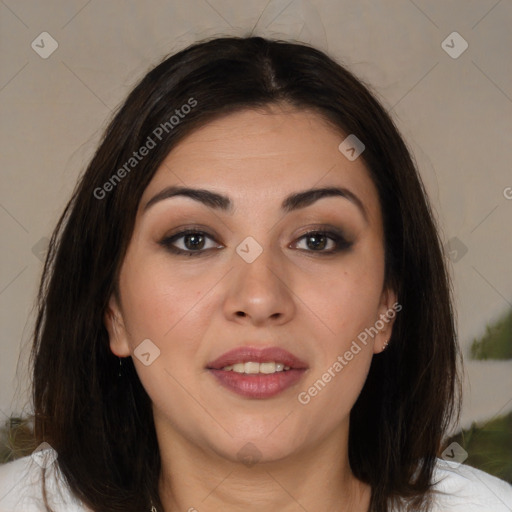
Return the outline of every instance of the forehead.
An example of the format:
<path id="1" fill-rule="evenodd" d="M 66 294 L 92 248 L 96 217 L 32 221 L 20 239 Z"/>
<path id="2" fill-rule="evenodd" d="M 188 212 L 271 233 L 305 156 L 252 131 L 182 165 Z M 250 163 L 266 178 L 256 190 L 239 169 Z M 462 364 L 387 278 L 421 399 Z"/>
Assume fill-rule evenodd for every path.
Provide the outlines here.
<path id="1" fill-rule="evenodd" d="M 229 195 L 237 207 L 251 201 L 280 204 L 285 195 L 309 188 L 328 186 L 339 186 L 347 188 L 357 195 L 365 205 L 371 217 L 379 217 L 377 192 L 362 158 L 350 162 L 337 148 L 346 136 L 332 126 L 316 112 L 274 106 L 263 110 L 245 110 L 229 114 L 209 123 L 194 131 L 177 144 L 157 171 L 142 197 L 142 203 L 163 188 L 172 185 L 207 188 Z"/>

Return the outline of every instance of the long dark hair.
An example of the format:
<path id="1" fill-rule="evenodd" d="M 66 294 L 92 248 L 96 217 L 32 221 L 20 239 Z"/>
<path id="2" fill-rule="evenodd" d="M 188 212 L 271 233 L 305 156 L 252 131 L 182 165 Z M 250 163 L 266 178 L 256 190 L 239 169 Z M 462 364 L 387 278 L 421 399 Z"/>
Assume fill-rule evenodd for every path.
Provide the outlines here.
<path id="1" fill-rule="evenodd" d="M 38 441 L 47 441 L 58 453 L 58 465 L 73 493 L 95 511 L 147 511 L 150 501 L 161 506 L 158 494 L 160 462 L 150 399 L 139 381 L 131 358 L 126 358 L 119 378 L 119 360 L 110 351 L 104 316 L 111 293 L 118 294 L 117 278 L 130 239 L 141 195 L 167 154 L 183 137 L 217 117 L 246 108 L 260 109 L 276 103 L 315 111 L 344 135 L 355 134 L 365 145 L 364 160 L 379 193 L 385 232 L 385 280 L 396 292 L 403 309 L 397 317 L 388 350 L 373 359 L 368 377 L 350 415 L 349 458 L 354 476 L 372 486 L 371 512 L 387 512 L 391 505 L 406 498 L 413 510 L 428 508 L 433 468 L 449 423 L 460 409 L 460 381 L 451 294 L 442 248 L 425 190 L 408 151 L 389 115 L 360 80 L 326 54 L 304 44 L 253 37 L 226 37 L 201 41 L 173 55 L 151 70 L 130 94 L 109 125 L 97 151 L 78 184 L 53 233 L 38 296 L 39 306 L 34 335 L 33 358 L 35 429 Z M 146 156 L 135 162 L 133 156 L 150 138 L 156 143 Z"/>

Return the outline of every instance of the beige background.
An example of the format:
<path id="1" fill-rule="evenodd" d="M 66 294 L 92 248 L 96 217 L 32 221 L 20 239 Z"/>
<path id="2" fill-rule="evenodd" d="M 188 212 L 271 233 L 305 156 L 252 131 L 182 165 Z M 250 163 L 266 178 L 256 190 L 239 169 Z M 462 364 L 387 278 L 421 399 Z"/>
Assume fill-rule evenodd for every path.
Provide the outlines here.
<path id="1" fill-rule="evenodd" d="M 33 319 L 32 309 L 42 266 L 39 254 L 92 152 L 109 117 L 138 79 L 165 56 L 200 38 L 215 35 L 247 35 L 253 28 L 256 35 L 299 39 L 325 49 L 370 84 L 398 124 L 416 158 L 447 240 L 457 237 L 467 248 L 467 253 L 451 265 L 455 283 L 460 341 L 466 354 L 473 337 L 482 335 L 486 325 L 512 306 L 511 234 L 512 194 L 511 150 L 512 76 L 510 53 L 512 46 L 512 2 L 504 0 L 413 1 L 277 0 L 194 0 L 188 1 L 56 0 L 50 1 L 0 0 L 0 59 L 1 163 L 0 222 L 3 246 L 0 279 L 1 326 L 0 349 L 0 417 L 26 410 L 28 381 L 25 371 Z M 467 378 L 462 425 L 483 420 L 512 409 L 512 362 L 467 362 Z M 468 42 L 468 49 L 454 60 L 440 45 L 455 30 Z M 58 42 L 58 49 L 45 60 L 30 47 L 46 31 Z M 448 38 L 447 43 L 456 50 L 462 47 Z"/>

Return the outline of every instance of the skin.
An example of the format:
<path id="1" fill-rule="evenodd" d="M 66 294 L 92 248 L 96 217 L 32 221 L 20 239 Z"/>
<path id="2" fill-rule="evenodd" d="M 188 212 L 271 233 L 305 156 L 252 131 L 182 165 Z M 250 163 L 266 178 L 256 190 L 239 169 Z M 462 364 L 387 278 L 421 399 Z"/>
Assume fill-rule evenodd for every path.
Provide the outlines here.
<path id="1" fill-rule="evenodd" d="M 148 367 L 133 357 L 140 380 L 152 399 L 155 424 L 162 460 L 160 492 L 166 512 L 239 510 L 264 511 L 344 510 L 363 511 L 368 509 L 371 489 L 353 476 L 347 459 L 349 414 L 365 382 L 372 356 L 382 351 L 391 334 L 392 319 L 365 347 L 305 406 L 296 399 L 326 372 L 365 328 L 371 326 L 397 302 L 394 292 L 384 287 L 384 247 L 382 218 L 377 191 L 361 158 L 351 162 L 337 148 L 345 137 L 314 112 L 274 106 L 266 112 L 247 110 L 226 116 L 193 132 L 172 150 L 142 195 L 133 235 L 119 275 L 120 304 L 112 297 L 105 317 L 112 352 L 120 357 L 132 356 L 142 340 L 150 339 L 161 353 Z M 284 347 L 309 365 L 300 382 L 275 397 L 264 399 L 244 398 L 221 386 L 205 366 L 228 350 L 244 345 Z M 235 205 L 231 213 L 209 207 L 190 198 L 179 196 L 162 200 L 143 212 L 143 205 L 170 184 L 202 188 L 228 195 Z M 302 209 L 283 214 L 280 210 L 282 200 L 291 193 L 326 186 L 344 187 L 360 198 L 367 216 L 350 200 L 340 197 L 323 198 Z M 206 238 L 202 256 L 175 255 L 158 243 L 164 238 L 197 224 L 213 238 Z M 352 244 L 348 249 L 325 255 L 336 243 L 328 240 L 318 249 L 304 233 L 324 225 L 341 229 Z M 251 264 L 243 260 L 235 249 L 248 235 L 254 238 L 264 251 Z M 251 466 L 242 463 L 236 455 L 249 442 L 256 446 L 258 462 Z M 195 246 L 182 237 L 173 244 L 190 252 Z"/>

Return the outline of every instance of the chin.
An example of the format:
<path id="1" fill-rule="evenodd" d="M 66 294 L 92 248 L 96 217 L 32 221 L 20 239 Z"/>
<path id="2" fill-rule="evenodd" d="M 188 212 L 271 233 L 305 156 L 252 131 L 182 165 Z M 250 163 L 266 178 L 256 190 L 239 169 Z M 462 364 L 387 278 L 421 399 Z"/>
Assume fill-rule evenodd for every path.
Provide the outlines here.
<path id="1" fill-rule="evenodd" d="M 233 436 L 223 435 L 222 439 L 210 440 L 209 444 L 218 455 L 232 462 L 243 463 L 250 467 L 256 463 L 276 462 L 295 455 L 301 450 L 302 442 L 302 436 L 293 429 L 278 428 L 279 423 L 283 421 L 283 417 L 273 418 L 272 422 L 261 422 L 257 425 L 240 424 L 231 430 L 227 429 Z"/>
<path id="2" fill-rule="evenodd" d="M 236 440 L 228 447 L 222 448 L 218 446 L 215 447 L 217 454 L 229 461 L 233 463 L 242 464 L 248 467 L 252 467 L 256 464 L 279 462 L 297 453 L 298 447 L 289 445 L 283 446 L 282 444 L 278 446 L 276 442 L 270 442 L 264 439 L 243 439 Z"/>

